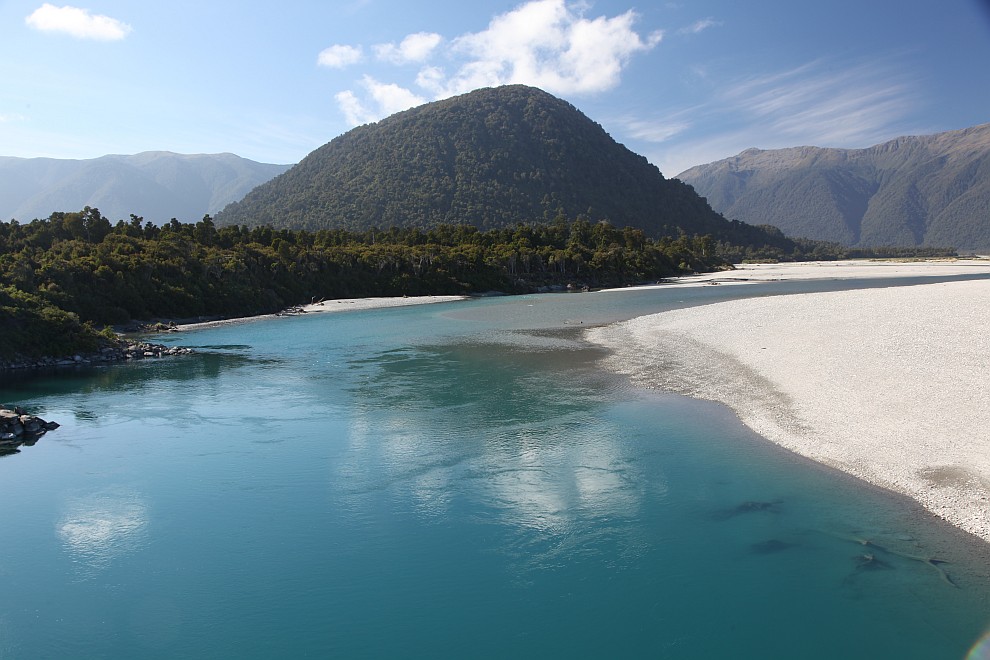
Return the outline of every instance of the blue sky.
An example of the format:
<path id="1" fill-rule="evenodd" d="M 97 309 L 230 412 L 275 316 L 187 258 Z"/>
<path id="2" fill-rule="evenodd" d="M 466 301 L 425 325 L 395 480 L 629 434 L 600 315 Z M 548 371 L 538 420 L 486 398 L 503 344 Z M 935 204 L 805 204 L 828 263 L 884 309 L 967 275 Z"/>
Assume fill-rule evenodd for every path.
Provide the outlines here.
<path id="1" fill-rule="evenodd" d="M 262 162 L 293 163 L 348 129 L 417 104 L 491 85 L 519 82 L 538 86 L 573 103 L 623 144 L 648 158 L 670 177 L 691 166 L 734 155 L 743 149 L 800 146 L 865 147 L 902 135 L 958 129 L 990 121 L 990 0 L 831 0 L 822 3 L 791 0 L 643 0 L 413 3 L 389 0 L 295 1 L 246 3 L 223 0 L 169 1 L 84 0 L 71 4 L 0 0 L 0 156 L 90 158 L 107 154 L 162 150 L 184 153 L 232 152 Z"/>

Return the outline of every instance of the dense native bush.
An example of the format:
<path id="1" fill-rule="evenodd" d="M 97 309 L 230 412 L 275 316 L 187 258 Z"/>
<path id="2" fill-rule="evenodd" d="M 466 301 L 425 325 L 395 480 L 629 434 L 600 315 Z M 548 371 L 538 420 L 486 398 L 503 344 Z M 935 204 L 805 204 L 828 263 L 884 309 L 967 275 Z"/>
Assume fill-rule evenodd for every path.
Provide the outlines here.
<path id="1" fill-rule="evenodd" d="M 94 328 L 141 319 L 244 316 L 272 312 L 312 300 L 348 297 L 476 293 L 494 290 L 515 293 L 574 283 L 595 287 L 636 283 L 687 272 L 711 270 L 725 265 L 710 237 L 650 240 L 641 230 L 558 217 L 549 223 L 483 231 L 469 225 L 442 225 L 433 229 L 394 228 L 352 232 L 341 230 L 298 231 L 233 226 L 217 228 L 208 216 L 196 224 L 173 221 L 160 227 L 134 216 L 114 225 L 89 206 L 79 213 L 58 213 L 23 225 L 15 221 L 0 223 L 0 282 L 5 294 L 0 325 L 5 352 L 34 354 L 96 341 Z"/>

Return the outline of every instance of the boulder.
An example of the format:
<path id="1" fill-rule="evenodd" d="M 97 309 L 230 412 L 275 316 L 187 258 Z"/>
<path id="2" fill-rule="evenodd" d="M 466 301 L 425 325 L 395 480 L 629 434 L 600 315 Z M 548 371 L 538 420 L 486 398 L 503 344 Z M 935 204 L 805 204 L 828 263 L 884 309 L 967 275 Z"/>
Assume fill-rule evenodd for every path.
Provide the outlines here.
<path id="1" fill-rule="evenodd" d="M 31 446 L 44 434 L 59 427 L 57 422 L 47 421 L 39 417 L 28 414 L 19 408 L 15 407 L 0 406 L 0 454 L 6 454 L 17 453 L 17 448 L 24 445 Z"/>

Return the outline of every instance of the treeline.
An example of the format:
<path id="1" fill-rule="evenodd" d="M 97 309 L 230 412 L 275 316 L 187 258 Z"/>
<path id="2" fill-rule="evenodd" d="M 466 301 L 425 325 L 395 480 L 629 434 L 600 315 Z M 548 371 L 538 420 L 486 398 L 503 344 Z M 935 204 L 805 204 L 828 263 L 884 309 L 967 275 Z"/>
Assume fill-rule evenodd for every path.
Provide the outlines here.
<path id="1" fill-rule="evenodd" d="M 762 246 L 746 246 L 733 244 L 723 241 L 716 241 L 714 248 L 716 254 L 729 263 L 781 261 L 829 261 L 847 259 L 939 258 L 957 256 L 957 251 L 951 247 L 930 247 L 914 246 L 910 247 L 888 246 L 864 247 L 848 247 L 836 242 L 824 241 L 800 238 L 786 238 L 779 228 L 768 225 L 760 225 L 770 239 Z"/>
<path id="2" fill-rule="evenodd" d="M 549 224 L 482 231 L 469 225 L 443 225 L 432 229 L 400 228 L 354 232 L 343 230 L 298 231 L 260 227 L 230 226 L 217 228 L 209 216 L 196 223 L 171 222 L 159 227 L 136 216 L 113 224 L 93 207 L 79 212 L 61 213 L 25 224 L 0 222 L 0 357 L 68 352 L 84 338 L 96 342 L 96 328 L 137 319 L 232 317 L 270 313 L 313 300 L 349 297 L 476 293 L 494 290 L 517 294 L 572 283 L 594 287 L 636 283 L 688 272 L 706 271 L 726 266 L 710 236 L 651 239 L 639 230 L 559 216 Z M 65 347 L 53 346 L 52 335 L 66 335 Z M 47 325 L 45 332 L 30 329 Z"/>

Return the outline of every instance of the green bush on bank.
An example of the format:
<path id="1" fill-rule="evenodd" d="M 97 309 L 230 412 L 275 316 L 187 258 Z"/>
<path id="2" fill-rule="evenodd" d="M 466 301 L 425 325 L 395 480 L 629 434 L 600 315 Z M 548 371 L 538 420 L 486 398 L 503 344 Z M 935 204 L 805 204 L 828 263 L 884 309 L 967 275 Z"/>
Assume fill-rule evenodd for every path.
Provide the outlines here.
<path id="1" fill-rule="evenodd" d="M 232 226 L 217 229 L 209 215 L 195 225 L 173 221 L 159 227 L 136 216 L 113 225 L 96 210 L 88 207 L 79 213 L 53 213 L 49 218 L 24 224 L 13 221 L 0 223 L 0 284 L 5 292 L 0 327 L 0 351 L 7 355 L 57 355 L 90 349 L 100 341 L 94 327 L 143 319 L 247 316 L 273 312 L 311 300 L 355 297 L 477 293 L 496 290 L 514 294 L 574 283 L 597 287 L 643 282 L 686 272 L 705 271 L 725 266 L 710 237 L 649 238 L 641 230 L 557 217 L 551 223 L 481 231 L 469 225 L 442 225 L 432 229 L 392 228 L 353 232 L 341 230 L 298 231 Z"/>
<path id="2" fill-rule="evenodd" d="M 0 360 L 13 360 L 23 358 L 35 358 L 43 356 L 63 356 L 81 352 L 94 352 L 103 347 L 116 342 L 116 336 L 108 327 L 98 332 L 90 322 L 81 322 L 77 315 L 58 308 L 37 296 L 26 293 L 11 286 L 0 284 Z"/>

